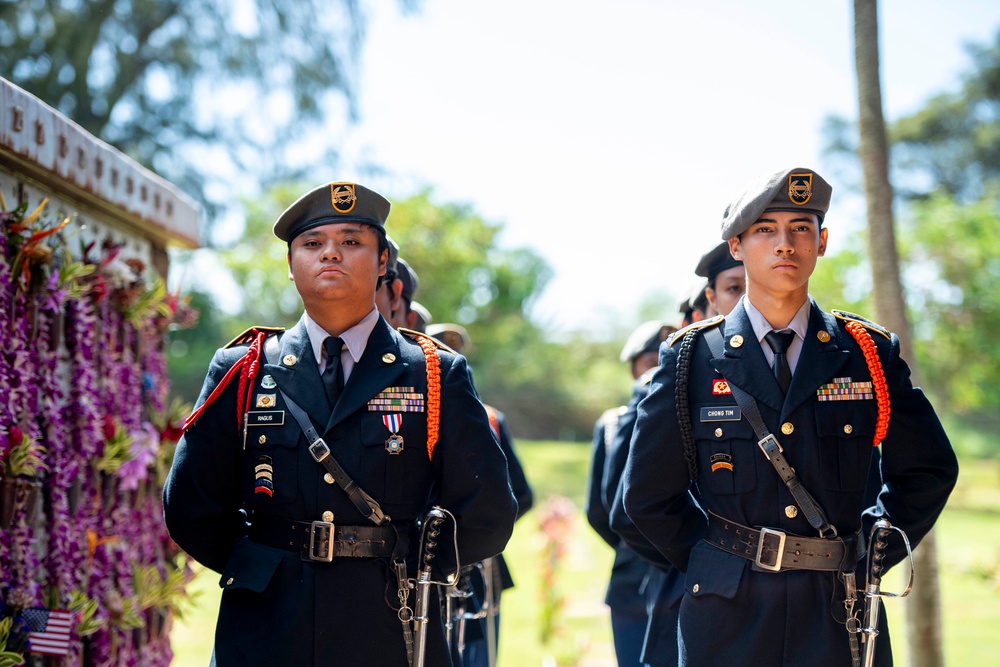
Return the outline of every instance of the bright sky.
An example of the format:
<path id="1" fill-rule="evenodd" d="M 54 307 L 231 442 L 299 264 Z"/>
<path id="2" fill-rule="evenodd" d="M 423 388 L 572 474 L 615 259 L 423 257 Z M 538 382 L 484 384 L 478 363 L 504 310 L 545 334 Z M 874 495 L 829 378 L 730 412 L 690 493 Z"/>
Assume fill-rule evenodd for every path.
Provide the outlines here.
<path id="1" fill-rule="evenodd" d="M 811 2 L 789 0 L 678 2 L 655 0 L 509 0 L 488 3 L 463 0 L 424 0 L 421 13 L 401 17 L 394 3 L 378 3 L 366 39 L 361 87 L 361 126 L 343 149 L 349 168 L 336 177 L 347 181 L 361 164 L 376 164 L 388 171 L 385 177 L 360 179 L 393 198 L 404 198 L 423 186 L 433 186 L 437 201 L 468 202 L 488 220 L 505 223 L 504 247 L 530 246 L 546 258 L 556 275 L 532 313 L 536 320 L 553 328 L 606 331 L 608 322 L 635 324 L 636 308 L 645 293 L 666 289 L 678 295 L 692 287 L 697 259 L 718 242 L 720 216 L 728 200 L 757 175 L 792 166 L 812 166 L 834 184 L 834 201 L 827 217 L 833 253 L 838 249 L 836 232 L 858 223 L 859 205 L 842 196 L 848 188 L 823 166 L 821 123 L 829 113 L 856 118 L 852 1 Z M 970 0 L 884 0 L 880 9 L 883 102 L 888 120 L 914 111 L 936 93 L 956 91 L 957 76 L 971 66 L 963 44 L 991 42 L 1000 25 L 1000 7 L 994 2 Z"/>

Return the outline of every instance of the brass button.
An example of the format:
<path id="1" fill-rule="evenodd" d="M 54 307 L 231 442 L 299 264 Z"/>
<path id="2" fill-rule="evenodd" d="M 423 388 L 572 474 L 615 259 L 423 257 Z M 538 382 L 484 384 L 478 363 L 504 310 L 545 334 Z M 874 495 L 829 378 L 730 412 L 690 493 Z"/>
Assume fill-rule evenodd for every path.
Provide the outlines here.
<path id="1" fill-rule="evenodd" d="M 824 330 L 817 331 L 817 337 L 820 342 L 826 343 L 830 341 L 831 337 L 828 332 Z"/>
<path id="2" fill-rule="evenodd" d="M 714 432 L 716 437 L 722 437 L 723 433 L 723 432 L 722 428 L 716 428 Z"/>
<path id="3" fill-rule="evenodd" d="M 696 594 L 699 592 L 700 588 L 699 584 L 695 583 L 692 587 L 692 593 Z"/>
<path id="4" fill-rule="evenodd" d="M 287 366 L 294 366 L 297 362 L 297 357 L 292 354 L 287 354 L 283 359 L 283 363 Z"/>
<path id="5" fill-rule="evenodd" d="M 781 425 L 781 430 L 784 435 L 791 435 L 794 431 L 794 426 L 791 422 L 786 422 Z"/>
<path id="6" fill-rule="evenodd" d="M 234 582 L 234 578 L 230 577 L 227 581 L 226 583 L 227 587 L 228 585 L 232 585 Z"/>
<path id="7" fill-rule="evenodd" d="M 850 424 L 845 424 L 843 428 L 844 432 L 849 435 L 853 432 L 853 426 Z"/>
<path id="8" fill-rule="evenodd" d="M 732 348 L 737 348 L 741 347 L 744 341 L 743 337 L 740 335 L 735 335 L 730 338 L 729 342 Z"/>
<path id="9" fill-rule="evenodd" d="M 323 512 L 322 517 L 322 521 L 329 523 L 333 522 L 334 518 L 334 513 L 328 510 Z"/>
<path id="10" fill-rule="evenodd" d="M 258 440 L 259 444 L 265 444 L 266 442 L 266 437 L 265 435 L 261 435 Z"/>
<path id="11" fill-rule="evenodd" d="M 387 364 L 393 363 L 396 359 L 395 355 L 391 353 L 387 353 L 382 356 L 382 361 Z"/>
<path id="12" fill-rule="evenodd" d="M 332 484 L 336 483 L 331 473 L 327 472 L 329 473 L 325 473 L 323 478 L 326 483 L 328 484 Z"/>
<path id="13" fill-rule="evenodd" d="M 798 512 L 798 508 L 794 505 L 789 505 L 785 507 L 785 513 L 787 518 L 793 519 L 797 516 Z"/>

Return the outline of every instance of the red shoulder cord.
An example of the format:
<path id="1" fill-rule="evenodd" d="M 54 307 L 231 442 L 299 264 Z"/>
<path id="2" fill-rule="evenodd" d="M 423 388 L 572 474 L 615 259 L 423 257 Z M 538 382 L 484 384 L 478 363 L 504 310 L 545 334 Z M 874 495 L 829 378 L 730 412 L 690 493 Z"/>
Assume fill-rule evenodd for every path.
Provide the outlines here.
<path id="1" fill-rule="evenodd" d="M 258 331 L 244 356 L 239 359 L 229 370 L 202 405 L 197 408 L 184 422 L 183 431 L 188 430 L 198 419 L 206 408 L 218 398 L 228 385 L 238 371 L 240 375 L 237 400 L 237 428 L 239 429 L 243 416 L 249 409 L 252 392 L 246 392 L 246 387 L 251 383 L 258 373 L 260 366 L 259 360 L 263 343 L 270 332 L 264 331 Z M 239 411 L 242 404 L 243 410 Z"/>
<path id="2" fill-rule="evenodd" d="M 421 335 L 416 338 L 425 354 L 428 391 L 427 400 L 427 445 L 428 459 L 432 460 L 434 448 L 438 439 L 440 423 L 440 400 L 441 396 L 440 363 L 435 345 L 430 337 Z"/>
<path id="3" fill-rule="evenodd" d="M 870 334 L 863 325 L 856 321 L 851 321 L 846 324 L 846 328 L 858 343 L 863 353 L 872 378 L 873 389 L 877 400 L 878 410 L 875 435 L 873 445 L 877 447 L 883 440 L 887 432 L 890 415 L 890 399 L 883 369 L 872 338 Z"/>

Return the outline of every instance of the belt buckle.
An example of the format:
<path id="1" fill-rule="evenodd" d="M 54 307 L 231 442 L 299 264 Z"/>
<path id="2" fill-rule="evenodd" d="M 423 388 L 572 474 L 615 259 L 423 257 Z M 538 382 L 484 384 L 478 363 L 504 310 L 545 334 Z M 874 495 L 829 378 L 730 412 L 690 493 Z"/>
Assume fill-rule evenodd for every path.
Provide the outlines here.
<path id="1" fill-rule="evenodd" d="M 314 521 L 311 524 L 309 544 L 309 559 L 313 561 L 326 562 L 332 562 L 334 554 L 334 541 L 335 533 L 333 522 Z"/>
<path id="2" fill-rule="evenodd" d="M 762 527 L 759 535 L 757 552 L 754 561 L 757 566 L 765 570 L 779 572 L 782 564 L 786 535 L 783 531 Z M 778 540 L 777 554 L 773 565 L 769 565 L 762 562 L 761 558 L 764 549 L 766 537 L 769 535 L 777 536 Z"/>

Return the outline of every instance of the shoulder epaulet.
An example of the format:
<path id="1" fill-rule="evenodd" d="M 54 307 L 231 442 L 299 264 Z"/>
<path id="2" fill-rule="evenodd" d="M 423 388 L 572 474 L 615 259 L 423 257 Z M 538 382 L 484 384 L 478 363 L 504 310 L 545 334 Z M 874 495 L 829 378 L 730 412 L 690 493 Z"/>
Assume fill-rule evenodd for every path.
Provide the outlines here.
<path id="1" fill-rule="evenodd" d="M 397 330 L 401 333 L 410 337 L 419 342 L 420 339 L 424 339 L 429 341 L 437 347 L 453 354 L 458 355 L 459 353 L 438 339 L 425 333 L 403 327 L 399 327 Z"/>
<path id="2" fill-rule="evenodd" d="M 830 312 L 838 319 L 846 322 L 851 321 L 855 321 L 861 324 L 867 328 L 878 333 L 891 340 L 891 335 L 888 329 L 863 317 L 853 313 L 835 309 Z"/>
<path id="3" fill-rule="evenodd" d="M 645 385 L 649 384 L 658 369 L 658 366 L 649 369 L 639 376 L 639 380 L 640 384 Z"/>
<path id="4" fill-rule="evenodd" d="M 279 333 L 285 330 L 284 327 L 251 327 L 240 334 L 223 347 L 227 349 L 239 345 L 252 343 L 259 333 L 265 333 L 270 334 L 275 333 Z"/>
<path id="5" fill-rule="evenodd" d="M 673 346 L 673 344 L 682 339 L 689 331 L 716 326 L 724 321 L 725 317 L 721 315 L 717 315 L 713 317 L 695 322 L 673 333 L 667 340 L 668 346 Z"/>

